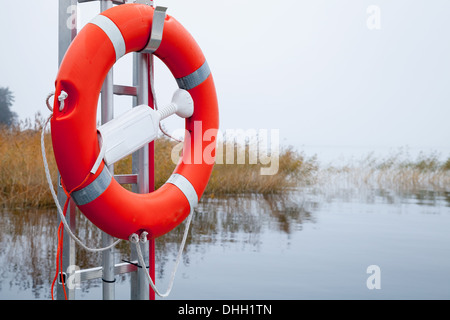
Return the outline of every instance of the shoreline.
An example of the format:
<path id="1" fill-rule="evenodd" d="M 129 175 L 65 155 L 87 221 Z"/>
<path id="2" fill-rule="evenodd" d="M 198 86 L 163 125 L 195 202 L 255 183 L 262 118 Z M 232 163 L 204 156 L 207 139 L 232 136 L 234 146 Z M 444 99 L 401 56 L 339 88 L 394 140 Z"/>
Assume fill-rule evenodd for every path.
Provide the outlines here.
<path id="1" fill-rule="evenodd" d="M 273 175 L 260 175 L 261 169 L 268 166 L 260 163 L 252 164 L 248 163 L 254 149 L 231 142 L 235 159 L 240 156 L 246 159 L 245 163 L 226 164 L 224 158 L 217 160 L 202 198 L 208 198 L 258 194 L 265 195 L 282 195 L 297 187 L 306 186 L 325 186 L 331 183 L 342 182 L 359 186 L 365 185 L 377 188 L 408 189 L 431 189 L 441 191 L 450 191 L 450 157 L 446 159 L 438 152 L 427 153 L 420 151 L 413 157 L 408 148 L 392 148 L 390 152 L 380 156 L 372 152 L 356 157 L 342 158 L 341 162 L 327 163 L 323 164 L 316 154 L 308 157 L 304 151 L 298 151 L 291 146 L 280 147 L 278 159 L 278 172 Z M 41 153 L 40 138 L 43 121 L 37 117 L 34 124 L 30 122 L 26 129 L 18 127 L 0 127 L 0 209 L 49 208 L 55 207 L 45 176 Z M 165 183 L 177 164 L 170 160 L 174 149 L 178 143 L 163 137 L 155 139 L 155 190 Z M 47 158 L 53 182 L 57 181 L 57 168 L 53 153 L 50 134 L 46 133 L 45 137 Z M 115 174 L 130 174 L 132 165 L 131 155 L 115 164 Z M 131 190 L 130 184 L 123 186 Z"/>

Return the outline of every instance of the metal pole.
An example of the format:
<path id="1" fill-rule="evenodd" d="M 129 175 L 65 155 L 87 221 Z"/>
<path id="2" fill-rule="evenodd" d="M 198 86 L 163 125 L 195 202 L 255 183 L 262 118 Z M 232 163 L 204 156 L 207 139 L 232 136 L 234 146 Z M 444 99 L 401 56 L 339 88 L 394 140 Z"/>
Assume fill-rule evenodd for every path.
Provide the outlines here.
<path id="1" fill-rule="evenodd" d="M 149 161 L 149 192 L 154 191 L 155 189 L 155 174 L 154 170 L 155 166 L 154 151 L 155 151 L 154 144 L 153 140 L 149 145 L 148 155 Z M 148 83 L 150 84 L 148 87 L 148 101 L 150 107 L 154 108 L 154 101 L 155 97 L 153 97 L 151 85 L 154 84 L 153 77 L 154 79 L 154 59 L 153 55 L 148 55 L 148 66 L 149 64 Z M 149 242 L 149 272 L 152 279 L 155 284 L 155 263 L 156 265 L 155 256 L 155 239 L 151 239 Z M 150 296 L 150 300 L 155 300 L 155 293 L 153 289 L 149 286 Z"/>
<path id="2" fill-rule="evenodd" d="M 133 55 L 134 83 L 137 87 L 137 95 L 136 104 L 140 105 L 144 104 L 148 106 L 149 102 L 148 87 L 149 89 L 148 74 L 148 54 L 134 53 Z M 133 155 L 133 173 L 138 173 L 137 184 L 137 193 L 149 193 L 150 189 L 149 182 L 149 145 L 146 145 L 134 154 Z M 146 285 L 146 266 L 140 266 L 136 274 L 132 275 L 131 282 L 131 300 L 149 300 L 149 286 Z M 148 261 L 149 250 L 147 245 L 140 244 L 145 261 Z M 131 248 L 132 259 L 137 261 L 137 254 L 133 244 Z"/>
<path id="3" fill-rule="evenodd" d="M 102 263 L 103 273 L 102 277 L 103 283 L 103 300 L 115 300 L 115 288 L 114 257 L 114 248 L 102 252 Z M 113 73 L 111 69 L 106 77 L 102 87 L 101 98 L 101 122 L 104 124 L 113 119 L 114 102 L 113 85 Z M 113 242 L 113 237 L 102 231 L 102 245 L 103 247 L 111 245 Z M 108 0 L 101 0 L 100 5 L 100 13 L 112 7 L 113 5 L 112 1 Z M 114 168 L 111 164 L 108 168 L 112 175 L 114 173 Z"/>
<path id="4" fill-rule="evenodd" d="M 76 16 L 73 15 L 76 13 L 77 4 L 77 0 L 59 0 L 58 25 L 59 25 L 58 44 L 58 66 L 60 65 L 67 50 L 70 44 L 75 37 L 77 32 L 76 25 Z M 61 268 L 62 272 L 67 272 L 69 266 L 75 265 L 75 244 L 72 238 L 63 229 L 63 245 L 62 264 Z M 71 201 L 66 214 L 66 218 L 69 223 L 71 228 L 74 229 L 75 225 L 75 219 L 76 211 L 72 201 Z M 58 185 L 57 192 L 59 204 L 63 207 L 67 197 L 60 182 L 60 177 L 58 172 Z M 70 300 L 75 298 L 75 290 L 67 285 L 69 273 L 67 274 L 64 280 L 67 297 Z M 63 286 L 59 282 L 56 286 L 56 299 L 61 300 L 65 300 L 64 290 Z M 61 221 L 58 214 L 58 220 L 57 225 L 59 225 Z"/>

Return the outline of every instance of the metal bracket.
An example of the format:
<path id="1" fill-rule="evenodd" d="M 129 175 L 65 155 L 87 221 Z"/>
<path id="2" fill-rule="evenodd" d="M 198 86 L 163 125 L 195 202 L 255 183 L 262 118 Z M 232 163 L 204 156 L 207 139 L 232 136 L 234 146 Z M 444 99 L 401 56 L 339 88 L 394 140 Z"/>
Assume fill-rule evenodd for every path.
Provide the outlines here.
<path id="1" fill-rule="evenodd" d="M 137 268 L 142 268 L 141 264 L 140 266 L 138 262 L 139 261 L 131 261 L 124 259 L 121 260 L 125 263 L 127 263 L 136 267 Z M 149 266 L 145 266 L 146 269 L 149 269 Z"/>
<path id="2" fill-rule="evenodd" d="M 64 272 L 60 272 L 59 274 L 58 272 L 58 276 L 57 278 L 58 284 L 62 285 L 63 283 L 63 279 L 65 284 L 66 282 L 67 284 L 67 274 Z"/>
<path id="3" fill-rule="evenodd" d="M 126 0 L 112 0 L 112 3 L 115 4 L 124 4 L 128 1 Z M 99 0 L 78 0 L 79 3 L 83 3 L 88 2 L 97 1 Z"/>
<path id="4" fill-rule="evenodd" d="M 153 6 L 153 2 L 155 1 L 149 0 L 135 0 L 134 3 L 143 4 L 151 6 Z"/>
<path id="5" fill-rule="evenodd" d="M 151 35 L 146 47 L 140 52 L 147 53 L 152 54 L 158 49 L 162 39 L 167 8 L 163 7 L 157 6 L 154 11 L 152 26 Z"/>

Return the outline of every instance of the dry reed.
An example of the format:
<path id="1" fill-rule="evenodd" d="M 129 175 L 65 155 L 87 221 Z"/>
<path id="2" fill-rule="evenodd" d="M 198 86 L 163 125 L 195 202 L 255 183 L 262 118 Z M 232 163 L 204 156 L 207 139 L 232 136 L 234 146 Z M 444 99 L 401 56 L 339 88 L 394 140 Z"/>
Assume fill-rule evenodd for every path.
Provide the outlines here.
<path id="1" fill-rule="evenodd" d="M 244 146 L 240 146 L 233 142 L 234 153 L 235 161 L 231 164 L 226 163 L 224 154 L 222 161 L 217 161 L 217 159 L 205 192 L 205 196 L 212 197 L 233 194 L 277 194 L 289 191 L 301 184 L 308 184 L 314 182 L 314 176 L 317 170 L 317 162 L 315 157 L 307 159 L 305 155 L 296 151 L 291 147 L 287 147 L 280 151 L 278 162 L 278 170 L 276 174 L 272 175 L 260 175 L 260 169 L 265 166 L 260 163 L 250 164 L 248 160 L 253 149 Z M 165 183 L 172 173 L 176 165 L 174 163 L 171 158 L 172 151 L 178 143 L 164 137 L 160 137 L 155 142 L 155 188 L 157 189 Z M 114 168 L 116 174 L 123 174 L 131 172 L 132 164 L 131 155 L 115 164 Z M 244 152 L 246 161 L 242 164 L 238 164 L 236 159 L 238 156 L 239 152 Z"/>
<path id="2" fill-rule="evenodd" d="M 228 155 L 222 154 L 223 158 L 218 157 L 204 196 L 210 198 L 229 195 L 258 194 L 285 194 L 300 186 L 311 185 L 317 188 L 366 188 L 389 189 L 399 191 L 430 190 L 450 192 L 450 159 L 442 163 L 437 154 L 426 155 L 421 153 L 414 161 L 400 152 L 383 159 L 376 158 L 371 154 L 359 161 L 353 161 L 339 167 L 328 166 L 320 168 L 315 157 L 309 158 L 290 147 L 284 148 L 279 152 L 277 173 L 273 175 L 261 175 L 260 169 L 267 166 L 260 163 L 250 164 L 249 158 L 256 156 L 252 153 L 256 149 L 240 145 L 235 142 L 227 142 L 222 150 L 233 150 L 233 160 L 230 165 Z M 28 120 L 14 127 L 0 127 L 0 208 L 32 208 L 53 207 L 54 203 L 46 179 L 41 155 L 40 140 L 43 118 L 38 114 L 33 122 Z M 155 187 L 158 188 L 165 183 L 175 168 L 171 155 L 177 143 L 162 136 L 155 141 Z M 54 184 L 57 179 L 57 168 L 53 155 L 50 134 L 46 133 L 45 138 L 48 163 Z M 115 164 L 115 174 L 131 173 L 132 161 L 130 156 Z M 243 164 L 238 164 L 237 159 L 241 155 L 245 160 Z"/>
<path id="3" fill-rule="evenodd" d="M 435 153 L 429 154 L 420 153 L 416 158 L 411 160 L 411 156 L 401 149 L 399 151 L 384 158 L 375 158 L 372 153 L 358 161 L 353 161 L 338 167 L 331 166 L 320 170 L 318 177 L 318 185 L 336 186 L 335 188 L 347 189 L 352 188 L 366 188 L 386 190 L 391 190 L 399 192 L 414 192 L 422 190 L 450 192 L 450 159 L 443 161 L 439 160 L 439 155 Z"/>
<path id="4" fill-rule="evenodd" d="M 46 179 L 41 155 L 40 140 L 43 121 L 41 116 L 37 114 L 34 122 L 28 120 L 14 127 L 0 127 L 0 208 L 32 208 L 53 207 L 54 205 Z M 247 160 L 245 164 L 215 164 L 205 195 L 211 198 L 231 194 L 279 194 L 290 190 L 302 183 L 309 183 L 313 181 L 317 166 L 315 158 L 306 159 L 304 155 L 290 148 L 286 148 L 280 151 L 278 172 L 274 175 L 260 175 L 260 169 L 265 166 L 258 164 L 249 164 Z M 171 155 L 173 149 L 177 143 L 162 136 L 155 141 L 155 187 L 158 188 L 166 182 L 175 168 Z M 53 183 L 57 182 L 57 169 L 52 149 L 50 133 L 46 133 L 45 140 L 49 168 L 52 175 Z M 131 173 L 132 163 L 131 155 L 115 164 L 114 168 L 115 174 Z M 235 144 L 236 155 L 240 152 L 245 152 L 246 160 L 250 155 L 250 149 Z"/>
<path id="5" fill-rule="evenodd" d="M 0 207 L 16 208 L 35 207 L 46 207 L 54 205 L 48 185 L 46 181 L 41 152 L 40 142 L 41 136 L 40 131 L 43 125 L 41 117 L 37 115 L 34 123 L 27 121 L 16 126 L 8 127 L 0 127 Z M 45 137 L 48 160 L 54 182 L 57 178 L 56 165 L 52 152 L 51 139 L 48 133 Z"/>

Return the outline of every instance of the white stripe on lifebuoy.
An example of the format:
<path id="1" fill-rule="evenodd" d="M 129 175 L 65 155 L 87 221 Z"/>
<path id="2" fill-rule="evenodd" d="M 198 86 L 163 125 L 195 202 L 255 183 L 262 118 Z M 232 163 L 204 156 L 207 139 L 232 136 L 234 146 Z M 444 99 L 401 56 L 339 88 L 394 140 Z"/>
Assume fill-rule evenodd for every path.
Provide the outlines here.
<path id="1" fill-rule="evenodd" d="M 96 25 L 102 29 L 111 41 L 114 47 L 116 55 L 116 61 L 120 59 L 121 57 L 125 55 L 126 51 L 126 47 L 124 39 L 121 32 L 114 22 L 107 17 L 102 15 L 98 15 L 89 23 Z"/>
<path id="2" fill-rule="evenodd" d="M 188 179 L 183 176 L 179 174 L 172 174 L 170 178 L 168 179 L 166 183 L 170 183 L 174 185 L 180 189 L 186 197 L 190 205 L 191 210 L 192 210 L 197 206 L 198 202 L 198 197 L 194 187 L 192 185 Z"/>

